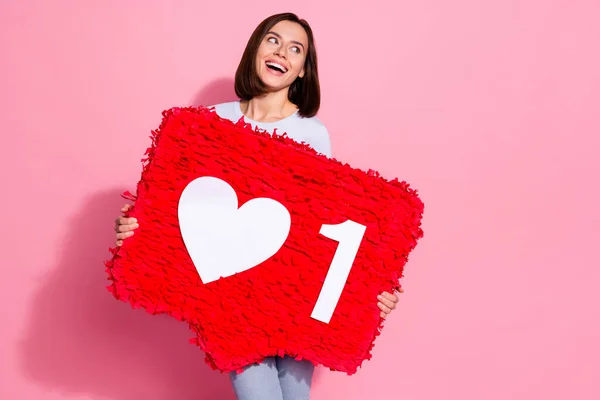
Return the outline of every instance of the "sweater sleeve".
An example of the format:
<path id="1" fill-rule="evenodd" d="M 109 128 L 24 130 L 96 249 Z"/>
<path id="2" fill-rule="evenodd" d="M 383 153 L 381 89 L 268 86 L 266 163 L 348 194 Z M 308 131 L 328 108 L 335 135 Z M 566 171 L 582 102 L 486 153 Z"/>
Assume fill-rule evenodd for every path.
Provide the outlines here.
<path id="1" fill-rule="evenodd" d="M 311 129 L 310 134 L 306 143 L 310 145 L 313 149 L 322 154 L 328 157 L 332 157 L 331 144 L 330 137 L 328 131 L 325 126 L 319 120 L 314 129 Z"/>

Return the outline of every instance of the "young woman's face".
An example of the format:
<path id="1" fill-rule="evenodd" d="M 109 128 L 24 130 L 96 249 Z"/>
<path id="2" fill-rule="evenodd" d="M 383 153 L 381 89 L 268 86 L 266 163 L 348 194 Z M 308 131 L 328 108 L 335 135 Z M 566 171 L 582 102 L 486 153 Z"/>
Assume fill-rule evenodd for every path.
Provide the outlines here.
<path id="1" fill-rule="evenodd" d="M 274 26 L 265 36 L 258 49 L 256 59 L 256 69 L 259 77 L 263 83 L 273 91 L 277 91 L 288 87 L 299 77 L 304 77 L 304 67 L 308 43 L 308 37 L 303 27 L 295 22 L 287 21 L 281 21 Z"/>

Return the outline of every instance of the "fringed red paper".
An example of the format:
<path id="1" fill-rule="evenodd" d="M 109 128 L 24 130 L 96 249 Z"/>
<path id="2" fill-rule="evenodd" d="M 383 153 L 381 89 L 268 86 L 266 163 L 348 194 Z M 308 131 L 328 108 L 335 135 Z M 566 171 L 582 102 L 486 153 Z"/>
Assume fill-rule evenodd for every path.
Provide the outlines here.
<path id="1" fill-rule="evenodd" d="M 333 159 L 318 154 L 307 145 L 298 143 L 283 135 L 273 135 L 253 129 L 241 121 L 236 124 L 217 116 L 214 110 L 203 107 L 171 108 L 164 112 L 161 126 L 151 134 L 152 143 L 143 161 L 143 172 L 128 216 L 136 217 L 140 227 L 120 248 L 111 249 L 112 257 L 106 264 L 111 283 L 109 288 L 116 298 L 154 314 L 165 313 L 190 324 L 196 336 L 193 340 L 206 354 L 206 362 L 215 369 L 225 372 L 234 371 L 273 355 L 288 355 L 351 374 L 355 373 L 364 360 L 369 359 L 375 338 L 380 334 L 383 322 L 376 304 L 377 294 L 397 288 L 410 252 L 422 236 L 421 221 L 424 205 L 406 182 L 385 179 L 373 171 L 365 172 Z M 180 195 L 188 183 L 201 176 L 212 176 L 225 180 L 236 190 L 241 205 L 254 197 L 271 197 L 286 206 L 291 215 L 291 230 L 283 247 L 271 258 L 254 268 L 204 285 L 187 252 L 179 229 L 177 208 Z M 368 227 L 340 299 L 329 324 L 314 319 L 310 316 L 339 243 L 318 234 L 322 224 L 338 224 L 349 219 Z"/>

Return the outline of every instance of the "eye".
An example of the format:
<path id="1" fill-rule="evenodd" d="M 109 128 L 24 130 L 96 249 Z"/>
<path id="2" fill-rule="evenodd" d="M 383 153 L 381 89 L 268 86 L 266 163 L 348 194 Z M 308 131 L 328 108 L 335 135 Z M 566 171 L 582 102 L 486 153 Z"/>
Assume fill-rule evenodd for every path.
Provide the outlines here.
<path id="1" fill-rule="evenodd" d="M 300 53 L 301 51 L 301 50 L 298 46 L 294 46 L 290 49 L 293 49 L 291 50 L 297 53 Z"/>
<path id="2" fill-rule="evenodd" d="M 274 37 L 270 37 L 266 40 L 271 43 L 277 44 L 277 39 Z"/>

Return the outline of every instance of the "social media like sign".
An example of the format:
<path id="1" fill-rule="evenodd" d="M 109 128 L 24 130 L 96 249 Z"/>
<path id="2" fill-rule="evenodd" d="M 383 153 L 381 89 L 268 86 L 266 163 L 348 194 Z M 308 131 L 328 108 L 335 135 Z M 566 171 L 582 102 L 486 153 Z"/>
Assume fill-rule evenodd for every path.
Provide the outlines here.
<path id="1" fill-rule="evenodd" d="M 161 126 L 154 131 L 132 208 L 127 214 L 138 219 L 140 226 L 106 263 L 111 283 L 109 289 L 119 299 L 152 313 L 165 313 L 188 323 L 195 333 L 194 342 L 204 349 L 208 365 L 224 372 L 234 371 L 272 355 L 288 355 L 351 374 L 371 355 L 371 349 L 383 326 L 375 297 L 383 291 L 392 291 L 398 284 L 410 253 L 423 235 L 421 224 L 423 205 L 416 192 L 405 182 L 385 179 L 372 171 L 365 172 L 322 155 L 286 137 L 253 130 L 241 121 L 237 124 L 220 118 L 210 108 L 172 108 L 164 112 Z"/>

